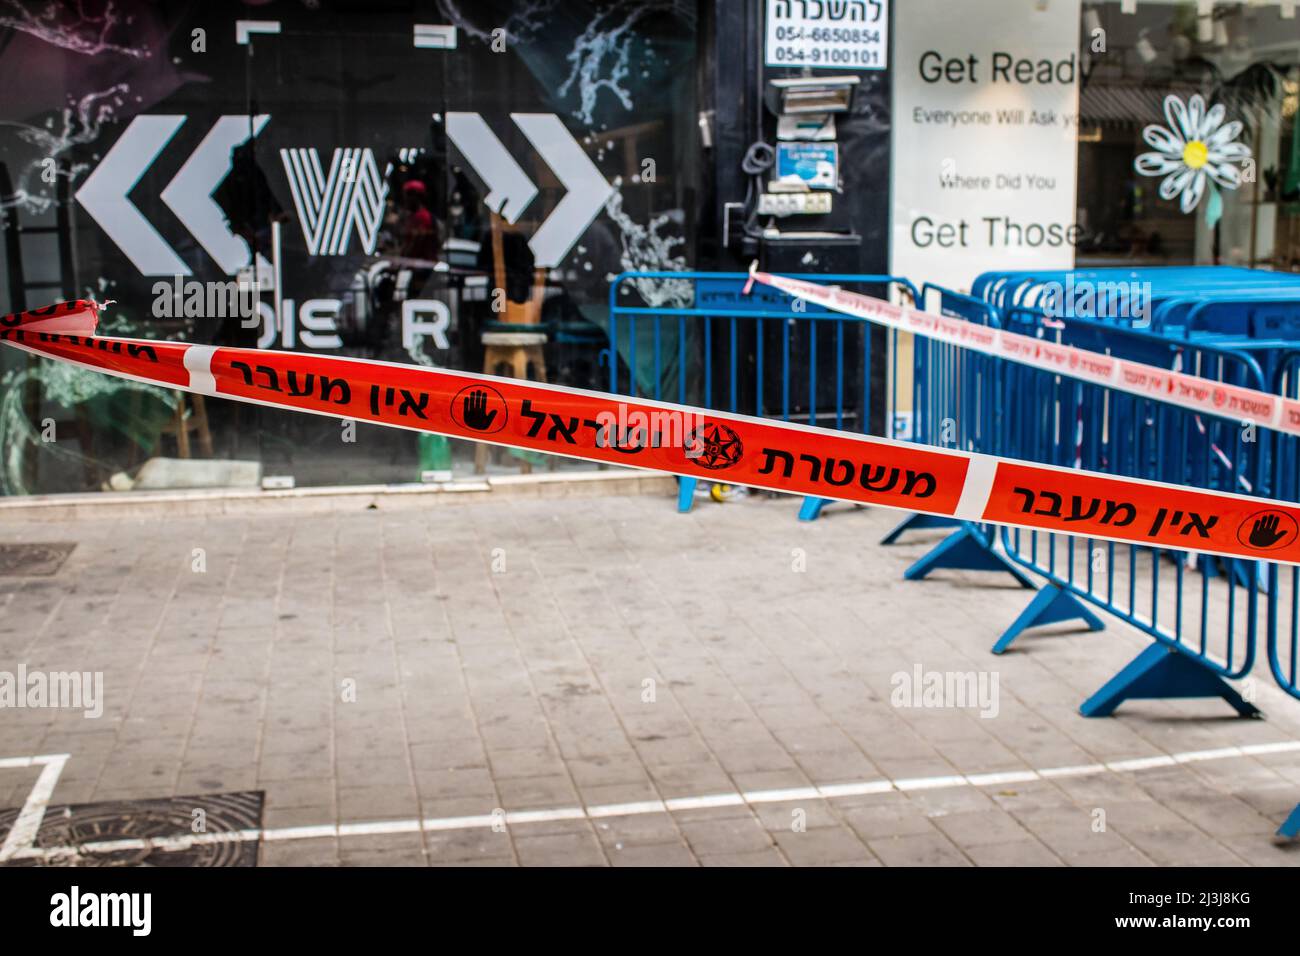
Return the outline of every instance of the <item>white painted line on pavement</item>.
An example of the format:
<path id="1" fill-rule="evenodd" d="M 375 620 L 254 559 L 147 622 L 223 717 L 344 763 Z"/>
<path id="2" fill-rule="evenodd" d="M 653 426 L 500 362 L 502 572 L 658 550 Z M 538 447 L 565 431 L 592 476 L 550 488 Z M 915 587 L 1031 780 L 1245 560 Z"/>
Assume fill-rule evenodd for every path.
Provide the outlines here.
<path id="1" fill-rule="evenodd" d="M 585 819 L 594 820 L 666 812 L 808 800 L 825 800 L 858 795 L 1018 783 L 1110 773 L 1121 773 L 1174 765 L 1270 754 L 1300 752 L 1300 741 L 1282 741 L 1047 769 L 865 781 L 820 786 L 723 793 L 616 804 L 504 812 L 504 822 L 509 825 Z M 10 855 L 15 858 L 57 859 L 97 853 L 149 850 L 176 851 L 209 844 L 266 841 L 281 841 L 474 829 L 500 827 L 502 813 L 456 817 L 394 820 L 178 835 L 170 838 L 103 841 L 74 846 L 40 848 L 31 846 L 37 830 L 31 828 L 24 846 Z M 67 754 L 0 761 L 0 766 L 28 766 L 37 761 L 58 761 L 47 765 L 41 780 L 56 767 L 43 794 L 42 813 Z M 39 781 L 32 795 L 42 789 Z"/>
<path id="2" fill-rule="evenodd" d="M 30 851 L 34 843 L 56 784 L 68 759 L 69 754 L 55 754 L 18 758 L 0 758 L 0 768 L 19 768 L 35 766 L 42 766 L 41 772 L 0 849 L 0 863 Z"/>
<path id="3" fill-rule="evenodd" d="M 1107 768 L 1114 772 L 1124 772 L 1172 766 L 1179 762 L 1172 756 L 1163 755 L 1154 757 L 1140 758 L 1106 763 Z"/>

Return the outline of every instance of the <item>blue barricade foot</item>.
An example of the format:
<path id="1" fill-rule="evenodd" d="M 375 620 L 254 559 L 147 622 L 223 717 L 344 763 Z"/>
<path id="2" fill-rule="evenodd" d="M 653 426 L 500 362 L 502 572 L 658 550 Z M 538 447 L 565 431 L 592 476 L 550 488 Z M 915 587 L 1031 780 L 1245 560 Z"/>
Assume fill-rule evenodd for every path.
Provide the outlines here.
<path id="1" fill-rule="evenodd" d="M 1297 806 L 1290 815 L 1277 832 L 1277 836 L 1293 839 L 1300 835 L 1300 805 Z"/>
<path id="2" fill-rule="evenodd" d="M 687 513 L 691 510 L 698 482 L 697 478 L 678 476 L 678 502 L 677 509 L 679 513 Z"/>
<path id="3" fill-rule="evenodd" d="M 973 570 L 1002 571 L 1011 574 L 1025 588 L 1034 588 L 1033 582 L 1007 558 L 994 550 L 992 546 L 975 526 L 962 521 L 960 528 L 941 542 L 904 572 L 905 580 L 922 580 L 932 571 L 941 568 Z"/>
<path id="4" fill-rule="evenodd" d="M 993 654 L 1000 654 L 1007 650 L 1019 635 L 1028 628 L 1077 619 L 1082 619 L 1090 631 L 1104 630 L 1104 623 L 1074 595 L 1054 584 L 1048 583 L 1035 596 L 1029 605 L 992 647 Z"/>
<path id="5" fill-rule="evenodd" d="M 1087 717 L 1110 716 L 1124 700 L 1223 697 L 1242 717 L 1261 717 L 1259 709 L 1247 701 L 1219 675 L 1190 655 L 1158 643 L 1149 646 L 1115 676 L 1081 705 L 1080 712 Z"/>
<path id="6" fill-rule="evenodd" d="M 925 529 L 958 527 L 963 523 L 959 520 L 954 518 L 915 513 L 905 519 L 880 541 L 882 545 L 891 545 L 904 533 L 908 531 Z"/>
<path id="7" fill-rule="evenodd" d="M 817 519 L 825 506 L 830 502 L 826 499 L 810 496 L 805 496 L 802 501 L 798 517 L 799 521 L 813 521 Z"/>

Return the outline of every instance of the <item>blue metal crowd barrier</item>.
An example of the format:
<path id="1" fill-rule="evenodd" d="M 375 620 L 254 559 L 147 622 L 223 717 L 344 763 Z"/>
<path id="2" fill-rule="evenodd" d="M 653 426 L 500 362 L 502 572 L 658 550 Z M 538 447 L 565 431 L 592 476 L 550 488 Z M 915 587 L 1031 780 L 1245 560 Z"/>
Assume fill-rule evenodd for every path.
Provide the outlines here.
<path id="1" fill-rule="evenodd" d="M 609 302 L 609 349 L 606 355 L 610 392 L 696 405 L 786 421 L 799 421 L 869 434 L 872 415 L 872 348 L 870 323 L 790 296 L 768 286 L 756 285 L 746 294 L 747 273 L 659 272 L 625 272 L 612 279 Z M 918 290 L 906 279 L 885 275 L 820 275 L 796 276 L 888 297 L 891 285 L 916 298 Z M 678 478 L 678 509 L 688 512 L 694 499 L 697 478 Z M 804 521 L 817 517 L 825 501 L 807 497 L 799 513 Z"/>
<path id="2" fill-rule="evenodd" d="M 1079 600 L 1102 608 L 1180 654 L 1147 653 L 1083 705 L 1084 714 L 1107 715 L 1139 686 L 1160 696 L 1223 695 L 1243 715 L 1256 709 L 1220 678 L 1237 679 L 1253 666 L 1259 606 L 1253 562 L 1199 558 L 1199 584 L 1189 580 L 1190 555 L 1047 533 L 1002 529 L 1002 547 L 1013 561 L 1048 579 L 1048 586 L 994 646 L 995 653 L 1004 652 L 1024 629 L 1073 611 L 1095 629 L 1098 622 L 1079 605 Z M 1264 441 L 1240 443 L 1241 424 L 1018 365 L 1004 369 L 1005 401 L 1001 415 L 1002 454 L 1022 459 L 1158 481 L 1246 493 L 1260 493 Z M 1150 333 L 1073 318 L 1052 337 L 1061 343 L 1140 360 L 1168 366 L 1175 354 L 1167 342 Z M 1211 379 L 1263 390 L 1263 376 L 1252 357 L 1208 346 L 1178 345 L 1185 367 Z M 1029 334 L 1037 316 L 1015 309 L 1007 322 L 1016 331 Z"/>
<path id="3" fill-rule="evenodd" d="M 944 527 L 952 532 L 904 573 L 917 580 L 942 567 L 1003 571 L 1030 589 L 1040 577 L 1046 582 L 992 648 L 1002 654 L 1030 627 L 1073 620 L 1099 631 L 1109 615 L 1152 637 L 1152 644 L 1081 705 L 1084 716 L 1106 716 L 1129 698 L 1223 697 L 1241 716 L 1258 716 L 1258 708 L 1227 682 L 1248 676 L 1262 651 L 1280 688 L 1300 700 L 1300 568 L 1105 542 L 1058 533 L 1000 528 L 948 518 L 912 515 L 883 539 L 889 544 L 910 530 Z M 1261 429 L 1248 432 L 1242 423 L 1131 395 L 921 337 L 913 337 L 909 433 L 893 435 L 927 444 L 1157 481 L 1300 501 L 1300 440 Z M 761 286 L 744 296 L 744 273 L 627 272 L 615 278 L 610 292 L 610 391 L 865 432 L 870 431 L 872 345 L 866 323 Z M 1230 266 L 985 273 L 969 295 L 888 275 L 810 275 L 803 278 L 887 297 L 891 285 L 950 316 L 1293 398 L 1300 397 L 1300 278 Z M 1118 314 L 1056 316 L 1046 310 L 1049 283 L 1114 283 Z M 885 421 L 899 407 L 898 332 L 889 331 L 892 384 Z M 680 479 L 679 510 L 690 509 L 695 479 Z M 806 497 L 799 513 L 804 521 L 817 517 L 824 501 Z M 1300 834 L 1300 806 L 1278 833 Z M 833 353 L 833 372 L 821 364 Z"/>
<path id="4" fill-rule="evenodd" d="M 1300 289 L 1300 277 L 1230 266 L 1172 267 L 1130 267 L 1091 269 L 988 272 L 978 277 L 972 285 L 972 295 L 991 304 L 999 310 L 1017 306 L 1034 306 L 1049 286 L 1062 287 L 1069 283 L 1107 284 L 1112 287 L 1137 284 L 1142 293 L 1157 304 L 1169 298 L 1220 292 L 1239 294 L 1272 289 L 1283 291 Z M 1116 315 L 1112 319 L 1121 320 L 1126 316 Z"/>
<path id="5" fill-rule="evenodd" d="M 1219 335 L 1252 342 L 1269 337 L 1285 340 L 1300 339 L 1300 276 L 1231 267 L 1158 267 L 1039 272 L 986 273 L 975 282 L 975 293 L 1002 311 L 1020 307 L 1041 309 L 1049 300 L 1049 293 L 1079 292 L 1086 287 L 1092 296 L 1112 300 L 1112 307 L 1094 316 L 1114 325 L 1126 325 L 1172 335 Z"/>
<path id="6" fill-rule="evenodd" d="M 1267 589 L 1268 613 L 1267 652 L 1271 671 L 1280 686 L 1293 696 L 1300 698 L 1300 575 L 1300 568 L 1274 566 L 1269 567 Z M 1289 435 L 1272 435 L 1270 442 L 1272 453 L 1270 457 L 1271 475 L 1270 494 L 1285 500 L 1300 500 L 1300 438 Z M 1279 353 L 1274 361 L 1271 391 L 1290 399 L 1300 399 L 1300 347 Z"/>
<path id="7" fill-rule="evenodd" d="M 924 337 L 913 337 L 912 414 L 911 439 L 920 443 L 991 454 L 997 453 L 998 437 L 991 429 L 997 424 L 996 404 L 1003 398 L 998 393 L 999 359 Z M 956 519 L 916 514 L 905 519 L 882 540 L 882 544 L 894 544 L 906 531 L 951 527 L 958 529 L 935 549 L 905 571 L 905 579 L 921 580 L 938 567 L 1006 571 L 1027 588 L 1033 587 L 1032 581 L 990 545 L 994 528 Z M 997 312 L 987 303 L 928 283 L 922 287 L 922 302 L 936 298 L 941 312 L 982 325 L 1000 327 Z M 893 334 L 896 355 L 898 333 Z"/>
<path id="8" fill-rule="evenodd" d="M 1244 472 L 1258 473 L 1258 458 L 1226 464 L 1212 452 L 1216 444 L 1231 446 L 1224 433 L 1237 424 L 1198 418 L 1183 410 L 1021 365 L 980 356 L 984 379 L 994 382 L 976 394 L 984 396 L 983 421 L 969 450 L 1008 457 L 1183 484 L 1240 489 Z M 1049 582 L 994 646 L 1000 654 L 1028 627 L 1080 618 L 1093 631 L 1103 626 L 1086 604 L 1097 606 L 1171 644 L 1183 640 L 1185 554 L 1172 554 L 1178 584 L 1161 586 L 1161 558 L 1147 558 L 1147 549 L 1132 549 L 1043 532 L 1000 531 L 1002 554 L 996 553 L 993 529 L 967 524 L 907 570 L 907 578 L 918 579 L 941 567 L 1004 569 L 1006 562 L 1043 576 Z M 1163 365 L 1169 364 L 1173 351 L 1159 336 L 1085 320 L 1075 320 L 1052 335 L 1057 342 Z M 1259 386 L 1261 378 L 1250 358 L 1199 348 L 1187 360 L 1202 370 L 1216 364 L 1219 380 Z M 971 386 L 949 381 L 944 368 L 927 361 L 935 345 L 917 345 L 917 376 L 930 380 L 918 397 L 923 406 L 928 393 L 966 392 Z M 1038 314 L 1023 307 L 1013 307 L 1001 325 L 1021 334 L 1039 334 Z M 1221 641 L 1231 662 L 1225 667 L 1207 665 L 1226 676 L 1238 676 L 1234 653 L 1243 643 L 1231 632 Z M 953 307 L 962 297 L 939 289 L 941 311 L 971 320 L 970 310 Z M 1161 595 L 1175 606 L 1165 614 L 1177 620 L 1179 626 L 1167 631 L 1161 619 Z M 1152 611 L 1145 620 L 1138 610 L 1138 591 L 1151 591 Z M 1207 651 L 1210 614 L 1195 615 L 1203 624 Z M 1235 696 L 1228 684 L 1222 685 L 1223 696 Z M 1020 571 L 1014 576 L 1023 584 L 1030 580 Z"/>
<path id="9" fill-rule="evenodd" d="M 1151 636 L 1155 642 L 1082 704 L 1083 715 L 1106 716 L 1127 699 L 1221 696 L 1243 716 L 1258 716 L 1258 708 L 1226 682 L 1248 676 L 1262 652 L 1279 687 L 1300 699 L 1300 568 L 1123 545 L 1056 533 L 1003 528 L 996 535 L 969 525 L 957 530 L 907 571 L 910 578 L 940 567 L 1000 567 L 993 553 L 1047 582 L 992 648 L 1002 654 L 1028 627 L 1079 619 L 1091 630 L 1103 628 L 1103 616 L 1114 617 Z M 944 313 L 1096 351 L 1290 397 L 1300 397 L 1300 280 L 1292 276 L 1218 267 L 985 274 L 974 283 L 972 297 L 934 289 Z M 992 454 L 1164 482 L 1300 501 L 1300 440 L 1002 360 L 975 363 L 979 376 L 996 379 L 999 401 L 963 407 L 989 413 L 991 420 L 964 427 L 981 438 L 969 447 Z M 1044 309 L 1047 285 L 1068 280 L 1137 282 L 1151 322 L 1135 323 L 1133 315 L 1062 316 Z M 914 357 L 916 419 L 953 410 L 953 396 L 969 388 L 972 363 L 936 364 L 933 345 L 917 344 Z M 1300 806 L 1278 832 L 1289 837 L 1300 833 Z M 990 554 L 982 562 L 969 554 L 980 546 Z M 962 547 L 962 561 L 949 561 L 946 554 Z"/>
<path id="10" fill-rule="evenodd" d="M 1271 436 L 1258 434 L 1256 442 L 1240 442 L 1241 423 L 1207 416 L 1017 365 L 1002 368 L 1004 401 L 998 405 L 997 442 L 991 453 L 1064 466 L 1238 492 L 1264 494 L 1268 484 L 1263 478 Z M 1002 310 L 1005 327 L 1022 334 L 1050 336 L 1054 341 L 1165 367 L 1177 366 L 1206 378 L 1266 390 L 1264 372 L 1249 354 L 1114 324 L 1105 319 L 1072 317 L 1057 329 L 1045 328 L 1041 310 L 1020 304 Z M 1146 551 L 1129 551 L 1128 573 L 1133 587 L 1119 589 L 1134 596 L 1125 608 L 1115 598 L 1115 547 L 1105 547 L 1099 565 L 1108 569 L 1105 598 L 1097 597 L 1090 562 L 1086 588 L 1073 575 L 1073 566 L 1064 580 L 1056 571 L 1058 535 L 1002 532 L 1003 547 L 1012 560 L 1048 577 L 1049 586 L 996 645 L 1003 651 L 1025 627 L 1078 616 L 1095 628 L 1097 622 L 1075 598 L 1083 598 L 1135 624 L 1136 577 Z M 1181 579 L 1170 614 L 1179 625 L 1172 633 L 1161 629 L 1158 603 L 1142 627 L 1158 639 L 1179 643 L 1185 612 Z M 1226 564 L 1231 583 L 1253 586 L 1258 576 L 1247 562 L 1222 562 L 1202 558 L 1197 566 L 1207 576 L 1218 575 Z M 1159 595 L 1160 560 L 1172 559 L 1180 576 L 1189 563 L 1187 554 L 1158 555 L 1151 571 L 1153 593 Z M 1231 675 L 1237 671 L 1229 660 L 1223 673 Z M 994 288 L 987 280 L 977 288 Z M 1021 542 L 1028 541 L 1029 559 Z"/>

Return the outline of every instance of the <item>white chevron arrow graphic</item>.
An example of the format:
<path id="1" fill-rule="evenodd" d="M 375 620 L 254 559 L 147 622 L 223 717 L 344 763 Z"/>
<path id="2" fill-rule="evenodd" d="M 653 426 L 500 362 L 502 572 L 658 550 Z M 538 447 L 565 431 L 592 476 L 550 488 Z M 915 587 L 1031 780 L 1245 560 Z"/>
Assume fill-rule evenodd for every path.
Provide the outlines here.
<path id="1" fill-rule="evenodd" d="M 137 115 L 75 194 L 75 198 L 144 276 L 191 275 L 190 269 L 127 196 L 186 120 L 184 115 Z M 212 193 L 232 169 L 232 150 L 260 132 L 270 118 L 268 114 L 254 117 L 251 126 L 247 115 L 221 116 L 159 196 L 225 273 L 232 275 L 248 263 L 251 255 L 245 240 L 229 232 L 223 212 L 212 199 Z"/>
<path id="2" fill-rule="evenodd" d="M 511 118 L 566 188 L 567 193 L 529 241 L 537 266 L 549 268 L 559 264 L 599 212 L 614 191 L 558 117 L 550 113 L 512 113 Z M 515 222 L 537 194 L 537 188 L 478 113 L 447 113 L 447 135 L 491 190 L 483 202 L 511 223 Z"/>
<path id="3" fill-rule="evenodd" d="M 234 275 L 250 262 L 250 251 L 246 241 L 229 230 L 224 213 L 212 198 L 212 193 L 231 171 L 233 150 L 258 134 L 271 117 L 261 113 L 250 121 L 247 115 L 222 115 L 159 196 L 226 274 Z"/>
<path id="4" fill-rule="evenodd" d="M 529 241 L 538 266 L 549 267 L 558 265 L 576 241 L 586 230 L 614 190 L 555 114 L 531 113 L 512 113 L 511 117 L 567 189 L 567 193 Z"/>
<path id="5" fill-rule="evenodd" d="M 127 196 L 185 120 L 183 115 L 137 115 L 77 192 L 75 198 L 143 275 L 190 275 L 191 271 Z"/>
<path id="6" fill-rule="evenodd" d="M 513 224 L 537 194 L 537 188 L 478 113 L 452 112 L 445 115 L 448 136 L 487 185 L 490 191 L 483 201 L 489 208 L 503 216 L 507 222 Z"/>

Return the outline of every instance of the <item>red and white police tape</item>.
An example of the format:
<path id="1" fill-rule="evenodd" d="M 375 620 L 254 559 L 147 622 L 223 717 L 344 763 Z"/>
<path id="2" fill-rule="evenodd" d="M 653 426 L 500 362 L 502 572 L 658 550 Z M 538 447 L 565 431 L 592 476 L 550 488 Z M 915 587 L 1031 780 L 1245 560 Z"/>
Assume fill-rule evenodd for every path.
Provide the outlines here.
<path id="1" fill-rule="evenodd" d="M 200 394 L 330 416 L 784 492 L 1143 545 L 1300 564 L 1300 505 L 1112 476 L 874 438 L 809 426 L 525 381 L 342 357 L 93 336 L 99 306 L 80 300 L 0 318 L 0 340 L 21 350 L 120 377 Z"/>
<path id="2" fill-rule="evenodd" d="M 751 280 L 777 288 L 793 296 L 890 328 L 923 336 L 930 339 L 1143 397 L 1300 436 L 1300 402 L 1252 389 L 1217 382 L 1186 373 L 1162 368 L 914 309 L 850 291 L 751 270 Z"/>

